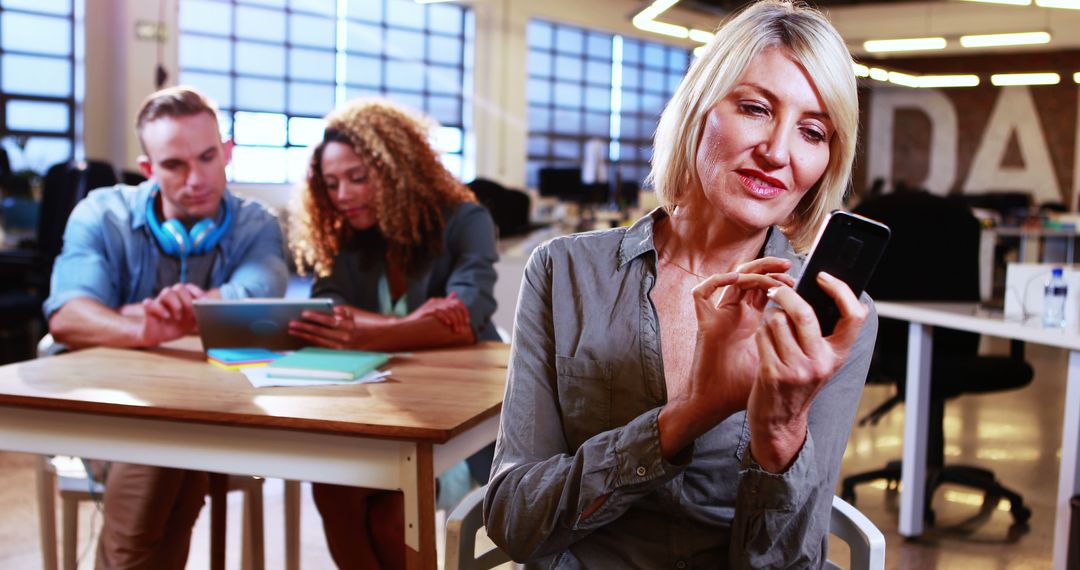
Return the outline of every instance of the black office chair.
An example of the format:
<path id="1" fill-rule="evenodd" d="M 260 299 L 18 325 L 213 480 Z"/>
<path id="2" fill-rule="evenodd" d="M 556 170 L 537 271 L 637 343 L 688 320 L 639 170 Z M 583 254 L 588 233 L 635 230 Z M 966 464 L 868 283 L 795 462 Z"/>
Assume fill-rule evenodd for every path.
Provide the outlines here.
<path id="1" fill-rule="evenodd" d="M 526 233 L 531 229 L 529 218 L 531 206 L 531 200 L 527 194 L 518 190 L 509 189 L 492 180 L 484 178 L 477 178 L 468 184 L 480 203 L 488 209 L 499 231 L 499 237 L 503 238 Z"/>
<path id="2" fill-rule="evenodd" d="M 61 250 L 64 230 L 72 209 L 92 189 L 117 184 L 117 175 L 108 163 L 97 161 L 72 162 L 55 164 L 46 173 L 35 239 L 24 247 L 0 253 L 0 313 L 6 316 L 0 330 L 0 362 L 10 362 L 34 357 L 36 341 L 47 329 L 40 306 L 48 295 L 53 262 Z"/>
<path id="3" fill-rule="evenodd" d="M 979 224 L 966 205 L 954 200 L 919 191 L 889 194 L 865 201 L 854 211 L 889 225 L 892 230 L 892 239 L 867 289 L 872 297 L 879 300 L 928 301 L 979 301 L 978 274 Z M 944 402 L 958 395 L 1012 390 L 1028 385 L 1033 377 L 1033 370 L 1023 359 L 1023 343 L 1013 343 L 1010 357 L 978 355 L 979 335 L 935 327 L 933 337 L 925 519 L 933 525 L 935 515 L 930 507 L 934 491 L 945 482 L 982 490 L 984 494 L 984 506 L 992 506 L 1002 498 L 1009 499 L 1015 525 L 1025 525 L 1031 514 L 1019 494 L 1001 484 L 990 470 L 966 465 L 944 465 Z M 860 425 L 877 422 L 884 413 L 903 400 L 906 386 L 907 323 L 882 317 L 869 381 L 888 381 L 897 384 L 897 394 L 860 421 Z M 901 478 L 901 461 L 892 461 L 880 469 L 847 477 L 843 480 L 841 497 L 854 504 L 856 484 L 885 478 L 893 488 Z"/>

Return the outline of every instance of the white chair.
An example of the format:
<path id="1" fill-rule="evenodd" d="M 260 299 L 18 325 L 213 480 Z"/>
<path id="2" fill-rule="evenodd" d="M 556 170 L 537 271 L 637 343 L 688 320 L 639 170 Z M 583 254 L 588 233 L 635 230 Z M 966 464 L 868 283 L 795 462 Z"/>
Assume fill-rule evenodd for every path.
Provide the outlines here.
<path id="1" fill-rule="evenodd" d="M 50 456 L 40 456 L 36 471 L 36 491 L 38 496 L 39 530 L 42 553 L 42 566 L 44 570 L 56 570 L 58 566 L 56 537 L 55 498 L 58 490 L 62 501 L 62 561 L 64 570 L 76 570 L 77 564 L 78 503 L 100 499 L 105 489 L 99 482 L 91 483 L 80 462 L 65 461 L 65 467 L 59 474 Z M 244 491 L 241 566 L 242 570 L 262 570 L 264 566 L 262 478 L 229 475 L 228 491 Z M 300 482 L 286 480 L 285 485 L 285 570 L 298 570 L 300 557 Z M 52 356 L 63 351 L 64 347 L 54 342 L 52 335 L 45 335 L 38 344 L 38 357 Z"/>
<path id="2" fill-rule="evenodd" d="M 885 557 L 886 545 L 884 536 L 874 523 L 854 507 L 839 497 L 834 495 L 830 523 L 830 534 L 837 537 L 848 545 L 850 550 L 850 570 L 883 570 L 885 566 Z M 839 570 L 840 567 L 828 561 L 825 566 L 831 570 Z"/>
<path id="3" fill-rule="evenodd" d="M 470 492 L 450 514 L 446 522 L 446 539 L 445 570 L 487 570 L 511 561 L 509 557 L 496 547 L 475 556 L 477 531 L 483 527 L 482 505 L 486 487 L 482 487 Z M 834 497 L 829 532 L 849 545 L 851 554 L 850 570 L 885 570 L 885 540 L 883 535 L 870 520 L 855 508 L 838 497 Z M 831 570 L 840 568 L 830 561 L 825 566 Z"/>

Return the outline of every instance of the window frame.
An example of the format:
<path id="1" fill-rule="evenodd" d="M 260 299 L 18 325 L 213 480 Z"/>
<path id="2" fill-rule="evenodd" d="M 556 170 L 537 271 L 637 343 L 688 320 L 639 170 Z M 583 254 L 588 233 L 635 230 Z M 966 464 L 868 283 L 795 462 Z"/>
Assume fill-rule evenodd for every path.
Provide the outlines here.
<path id="1" fill-rule="evenodd" d="M 679 80 L 687 70 L 691 59 L 690 50 L 671 45 L 534 17 L 528 23 L 526 44 L 527 62 L 526 107 L 527 113 L 526 184 L 536 188 L 538 169 L 542 167 L 581 167 L 586 142 L 596 137 L 608 145 L 607 159 L 616 183 L 634 181 L 642 185 L 648 172 L 655 124 L 660 115 L 651 118 L 646 110 L 629 111 L 621 103 L 629 92 L 640 100 L 643 94 L 660 97 L 664 105 L 671 97 L 678 82 L 671 79 L 677 72 Z M 579 56 L 583 71 L 579 86 L 583 90 L 577 107 L 561 107 L 556 101 L 555 87 L 560 80 L 555 69 L 557 56 L 574 56 L 572 52 L 559 49 L 556 38 L 561 29 L 581 33 L 583 40 Z M 611 95 L 607 109 L 608 121 L 607 135 L 601 136 L 586 127 L 589 113 L 599 113 L 589 109 L 587 88 L 606 85 Z M 622 52 L 627 42 L 662 50 L 664 61 L 661 67 L 647 66 L 643 56 L 638 62 L 628 62 Z M 646 88 L 641 82 L 629 88 L 623 80 L 626 67 L 633 67 L 642 77 L 645 70 L 661 73 L 665 81 L 659 89 Z M 574 133 L 560 132 L 555 125 L 556 112 L 561 109 L 581 113 L 581 122 Z M 603 82 L 590 81 L 587 71 L 589 62 L 603 61 L 611 67 L 612 75 Z M 606 38 L 611 44 L 610 57 L 605 60 L 590 53 L 589 38 Z M 630 119 L 640 125 L 644 121 L 652 120 L 653 128 L 645 135 L 626 136 L 624 126 Z M 551 44 L 546 47 L 537 47 L 530 35 L 537 25 L 551 30 Z M 556 144 L 562 142 L 577 143 L 578 157 L 569 158 L 556 151 Z M 551 60 L 547 74 L 534 72 L 534 54 L 541 54 Z M 537 82 L 547 82 L 546 102 L 533 97 L 532 87 Z M 533 113 L 545 113 L 548 124 L 540 129 L 533 121 Z M 685 67 L 679 69 L 671 64 L 679 59 L 672 54 L 684 54 Z M 633 147 L 634 159 L 624 159 L 626 147 Z M 538 141 L 544 146 L 544 152 L 535 152 Z"/>
<path id="2" fill-rule="evenodd" d="M 16 7 L 9 7 L 0 1 L 0 23 L 4 20 L 9 13 L 66 20 L 70 24 L 69 45 L 70 49 L 68 55 L 58 55 L 50 53 L 7 49 L 3 46 L 2 29 L 0 29 L 0 76 L 2 78 L 8 55 L 54 59 L 68 62 L 70 69 L 69 73 L 70 89 L 67 96 L 25 94 L 8 92 L 0 84 L 0 140 L 13 142 L 17 146 L 20 139 L 53 139 L 66 140 L 70 145 L 70 153 L 61 162 L 73 160 L 80 154 L 81 146 L 78 137 L 82 133 L 78 121 L 80 117 L 80 64 L 81 49 L 78 43 L 81 37 L 77 26 L 81 25 L 79 0 L 67 0 L 70 10 L 68 14 L 59 14 L 54 12 Z M 8 107 L 9 103 L 19 101 L 62 104 L 66 106 L 66 129 L 62 131 L 9 128 L 9 118 Z M 54 164 L 44 165 L 43 171 L 36 174 L 44 175 L 46 170 Z M 10 163 L 17 164 L 21 156 L 13 160 L 9 157 Z M 29 164 L 24 168 L 30 168 Z"/>
<path id="3" fill-rule="evenodd" d="M 236 150 L 255 149 L 283 149 L 285 159 L 284 178 L 271 183 L 295 183 L 291 153 L 311 145 L 293 143 L 291 118 L 322 119 L 324 115 L 345 102 L 358 96 L 381 96 L 392 100 L 406 98 L 405 105 L 424 113 L 438 122 L 441 127 L 459 129 L 463 142 L 471 125 L 468 107 L 471 97 L 472 63 L 467 59 L 470 52 L 472 11 L 468 7 L 453 6 L 460 19 L 458 36 L 440 30 L 432 24 L 432 8 L 423 4 L 423 26 L 414 28 L 390 22 L 388 4 L 394 0 L 375 0 L 381 6 L 377 18 L 365 18 L 347 10 L 342 15 L 339 4 L 335 3 L 333 15 L 295 7 L 287 0 L 279 7 L 249 4 L 243 0 L 202 0 L 227 7 L 231 10 L 230 33 L 226 35 L 180 28 L 179 43 L 187 37 L 227 40 L 229 48 L 228 72 L 189 65 L 181 66 L 180 72 L 225 77 L 229 83 L 230 100 L 225 104 L 219 101 L 222 118 L 228 125 L 222 134 L 234 138 L 237 112 L 269 113 L 285 116 L 284 145 L 236 144 Z M 282 13 L 285 21 L 284 41 L 239 37 L 237 10 L 243 6 Z M 279 76 L 238 71 L 237 48 L 239 43 L 251 43 L 279 47 L 284 50 L 284 72 Z M 279 82 L 284 92 L 281 108 L 273 110 L 238 104 L 238 82 L 247 79 Z M 295 50 L 310 50 L 332 54 L 335 62 L 332 80 L 324 80 L 296 77 L 291 62 Z M 293 15 L 317 18 L 332 22 L 334 33 L 334 47 L 293 43 Z M 291 98 L 294 85 L 308 85 L 333 88 L 333 103 L 321 113 L 294 109 Z M 385 41 L 390 30 L 423 34 L 422 57 L 418 59 L 395 57 Z M 418 63 L 423 71 L 421 88 L 417 90 L 392 86 L 388 82 L 387 72 L 390 64 L 405 61 Z M 349 78 L 349 57 L 373 58 L 379 60 L 380 74 L 377 86 L 361 84 Z M 348 43 L 350 23 L 378 28 L 379 34 L 377 54 L 360 51 Z M 462 51 L 455 66 L 431 59 L 430 40 L 433 36 L 457 39 Z M 431 89 L 431 74 L 441 69 L 451 69 L 460 79 L 461 84 L 453 93 Z M 465 143 L 453 151 L 440 150 L 441 157 L 453 156 L 459 166 L 455 175 L 462 176 L 469 171 Z M 456 104 L 456 121 L 445 121 L 446 116 L 436 117 L 434 111 L 440 98 L 453 98 Z M 230 182 L 243 183 L 267 182 L 236 177 L 236 156 L 229 170 Z"/>

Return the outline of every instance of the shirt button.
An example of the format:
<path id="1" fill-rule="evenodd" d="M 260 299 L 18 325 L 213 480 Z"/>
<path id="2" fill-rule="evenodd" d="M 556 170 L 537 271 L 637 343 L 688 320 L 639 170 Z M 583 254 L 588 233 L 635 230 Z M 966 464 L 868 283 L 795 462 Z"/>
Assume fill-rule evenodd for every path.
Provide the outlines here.
<path id="1" fill-rule="evenodd" d="M 680 570 L 684 569 L 688 566 L 687 565 L 685 561 L 679 560 L 676 564 L 676 568 L 680 569 Z"/>
<path id="2" fill-rule="evenodd" d="M 647 469 L 643 466 L 639 466 L 636 470 L 636 474 L 640 477 L 644 477 L 647 473 Z"/>

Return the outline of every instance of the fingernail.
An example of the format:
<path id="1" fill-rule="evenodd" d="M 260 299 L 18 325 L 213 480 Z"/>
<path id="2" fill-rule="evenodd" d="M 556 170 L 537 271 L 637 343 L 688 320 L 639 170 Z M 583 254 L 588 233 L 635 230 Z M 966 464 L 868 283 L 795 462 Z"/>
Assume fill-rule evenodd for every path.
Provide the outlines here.
<path id="1" fill-rule="evenodd" d="M 837 279 L 829 273 L 822 271 L 818 273 L 818 277 L 827 281 L 834 281 Z"/>
<path id="2" fill-rule="evenodd" d="M 773 298 L 779 289 L 779 287 L 772 287 L 767 290 L 767 297 L 772 298 Z"/>

